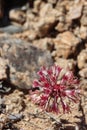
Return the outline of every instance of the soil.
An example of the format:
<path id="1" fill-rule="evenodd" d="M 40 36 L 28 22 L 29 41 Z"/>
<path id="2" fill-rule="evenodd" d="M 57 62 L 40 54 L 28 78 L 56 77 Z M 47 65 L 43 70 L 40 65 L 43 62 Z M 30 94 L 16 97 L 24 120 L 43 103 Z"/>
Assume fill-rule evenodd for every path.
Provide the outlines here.
<path id="1" fill-rule="evenodd" d="M 4 10 L 4 15 L 1 15 L 0 22 L 0 82 L 0 130 L 87 130 L 87 1 L 85 0 L 57 0 L 39 0 L 31 1 L 30 1 L 23 4 L 17 3 L 17 7 L 14 7 L 8 4 L 8 18 L 6 18 Z M 32 88 L 32 83 L 36 76 L 36 74 L 40 67 L 44 65 L 49 66 L 54 64 L 58 65 L 64 68 L 70 68 L 73 72 L 80 80 L 80 85 L 82 93 L 80 101 L 76 104 L 77 103 L 70 103 L 71 109 L 71 113 L 58 113 L 58 114 L 50 112 L 43 111 L 40 107 L 32 102 L 30 97 L 29 92 Z"/>

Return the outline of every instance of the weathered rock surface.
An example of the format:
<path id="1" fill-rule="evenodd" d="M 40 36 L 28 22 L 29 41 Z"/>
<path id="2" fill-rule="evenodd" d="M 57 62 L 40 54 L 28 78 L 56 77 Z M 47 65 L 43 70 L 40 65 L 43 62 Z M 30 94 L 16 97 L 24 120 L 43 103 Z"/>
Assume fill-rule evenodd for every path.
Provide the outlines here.
<path id="1" fill-rule="evenodd" d="M 55 61 L 56 65 L 58 65 L 64 68 L 68 68 L 73 71 L 75 71 L 76 62 L 72 59 L 68 59 L 58 58 L 56 56 Z"/>
<path id="2" fill-rule="evenodd" d="M 87 68 L 84 68 L 79 71 L 79 75 L 84 78 L 87 79 Z"/>
<path id="3" fill-rule="evenodd" d="M 58 35 L 54 40 L 55 51 L 54 51 L 52 55 L 55 57 L 58 57 L 67 58 L 71 55 L 73 54 L 73 56 L 76 50 L 76 46 L 80 43 L 80 39 L 74 35 L 73 34 L 72 32 L 68 31 L 67 31 L 63 33 Z"/>
<path id="4" fill-rule="evenodd" d="M 9 16 L 10 20 L 14 22 L 16 22 L 22 24 L 25 22 L 26 18 L 26 16 L 24 12 L 20 10 L 16 9 L 12 9 L 11 11 L 10 9 Z"/>
<path id="5" fill-rule="evenodd" d="M 27 26 L 28 28 L 32 28 L 36 31 L 38 32 L 38 36 L 41 37 L 46 36 L 55 26 L 55 25 L 59 18 L 60 15 L 61 17 L 62 12 L 58 12 L 57 10 L 52 7 L 51 3 L 47 3 L 47 4 L 40 1 L 38 2 L 37 0 L 35 3 L 35 9 L 33 10 L 35 13 L 39 12 L 39 13 L 35 18 L 34 20 L 34 16 L 33 12 L 28 11 L 27 14 L 27 20 L 25 24 L 25 28 Z M 39 4 L 39 8 L 38 6 Z"/>
<path id="6" fill-rule="evenodd" d="M 21 41 L 21 44 L 15 43 L 16 42 L 12 43 L 10 42 L 8 38 L 8 43 L 4 43 L 4 39 L 2 43 L 0 39 L 0 50 L 4 53 L 1 53 L 1 55 L 2 59 L 7 60 L 8 60 L 8 63 L 6 64 L 8 67 L 9 68 L 8 73 L 9 81 L 16 86 L 18 86 L 18 87 L 23 89 L 27 88 L 28 89 L 31 85 L 32 87 L 32 80 L 35 78 L 37 70 L 41 67 L 40 66 L 46 65 L 48 66 L 52 64 L 53 62 L 49 51 L 42 51 L 41 49 L 37 49 L 36 47 L 31 46 L 25 42 L 24 45 Z M 5 65 L 4 66 L 5 68 Z"/>
<path id="7" fill-rule="evenodd" d="M 53 39 L 51 38 L 43 38 L 39 40 L 34 40 L 33 43 L 34 46 L 43 50 L 49 50 L 51 53 L 54 48 Z"/>
<path id="8" fill-rule="evenodd" d="M 24 29 L 22 27 L 13 25 L 11 25 L 4 27 L 0 27 L 0 33 L 6 33 L 10 34 L 19 33 L 23 32 Z"/>
<path id="9" fill-rule="evenodd" d="M 81 24 L 85 26 L 87 26 L 87 3 L 85 3 L 83 9 L 83 14 L 81 18 Z"/>
<path id="10" fill-rule="evenodd" d="M 85 49 L 81 51 L 77 58 L 78 65 L 79 69 L 87 68 L 87 49 Z"/>
<path id="11" fill-rule="evenodd" d="M 82 11 L 83 3 L 79 2 L 81 3 L 74 4 L 72 7 L 71 6 L 67 15 L 67 16 L 69 20 L 73 20 L 78 18 L 81 17 Z M 77 9 L 77 7 L 78 7 L 78 8 Z"/>
<path id="12" fill-rule="evenodd" d="M 85 49 L 83 49 L 80 53 L 77 58 L 78 68 L 80 69 L 79 74 L 81 77 L 86 78 L 87 78 L 87 48 Z"/>
<path id="13" fill-rule="evenodd" d="M 74 34 L 80 38 L 84 40 L 87 38 L 87 27 L 83 26 L 79 27 L 81 28 L 77 27 L 74 31 Z"/>

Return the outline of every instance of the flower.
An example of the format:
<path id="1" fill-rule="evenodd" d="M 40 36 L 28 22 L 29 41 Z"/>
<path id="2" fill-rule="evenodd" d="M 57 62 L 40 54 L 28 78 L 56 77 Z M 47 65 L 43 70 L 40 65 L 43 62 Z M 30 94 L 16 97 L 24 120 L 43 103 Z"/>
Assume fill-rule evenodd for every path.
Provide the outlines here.
<path id="1" fill-rule="evenodd" d="M 69 102 L 72 101 L 76 103 L 79 99 L 79 92 L 80 94 L 79 86 L 79 81 L 74 75 L 72 72 L 73 71 L 68 70 L 68 69 L 66 70 L 58 66 L 54 65 L 55 66 L 48 67 L 50 68 L 42 67 L 41 68 L 37 73 L 39 76 L 39 78 L 34 80 L 33 84 L 33 88 L 35 88 L 35 92 L 34 90 L 31 94 L 31 97 L 34 102 L 42 107 L 42 109 L 43 109 L 50 112 L 52 111 L 53 112 L 59 113 L 60 111 L 59 106 L 62 107 L 64 113 L 66 112 L 70 112 L 70 107 Z"/>

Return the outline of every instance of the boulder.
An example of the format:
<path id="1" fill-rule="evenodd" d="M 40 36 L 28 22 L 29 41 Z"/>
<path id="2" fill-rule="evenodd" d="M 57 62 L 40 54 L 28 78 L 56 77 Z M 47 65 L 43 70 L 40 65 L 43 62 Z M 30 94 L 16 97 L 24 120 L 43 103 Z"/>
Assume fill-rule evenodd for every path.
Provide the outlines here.
<path id="1" fill-rule="evenodd" d="M 0 50 L 4 53 L 1 53 L 1 58 L 4 60 L 8 60 L 7 64 L 5 65 L 8 66 L 8 72 L 7 77 L 5 77 L 12 84 L 18 87 L 19 88 L 26 89 L 24 88 L 28 89 L 32 86 L 32 82 L 36 76 L 36 72 L 40 69 L 41 66 L 47 66 L 52 65 L 53 61 L 51 57 L 51 55 L 49 51 L 44 51 L 33 46 L 28 43 L 25 42 L 25 43 L 21 40 L 22 42 L 18 44 L 18 43 L 15 42 L 19 40 L 17 39 L 15 39 L 13 43 L 11 41 L 10 43 L 10 38 L 8 38 L 8 43 L 5 43 L 4 37 L 3 40 L 0 40 L 1 41 L 0 44 Z"/>

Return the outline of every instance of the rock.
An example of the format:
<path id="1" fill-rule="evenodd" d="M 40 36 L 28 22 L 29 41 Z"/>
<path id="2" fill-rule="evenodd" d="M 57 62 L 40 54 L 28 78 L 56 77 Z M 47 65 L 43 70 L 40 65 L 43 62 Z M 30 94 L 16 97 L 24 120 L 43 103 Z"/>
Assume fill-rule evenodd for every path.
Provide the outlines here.
<path id="1" fill-rule="evenodd" d="M 79 27 L 81 28 L 77 27 L 74 31 L 74 34 L 80 38 L 85 40 L 87 37 L 87 27 L 83 26 Z"/>
<path id="2" fill-rule="evenodd" d="M 67 30 L 68 30 L 71 25 L 71 22 L 59 22 L 55 28 L 58 32 L 63 32 Z"/>
<path id="3" fill-rule="evenodd" d="M 80 80 L 80 85 L 82 89 L 87 91 L 87 79 L 86 79 L 83 77 L 81 77 Z"/>
<path id="4" fill-rule="evenodd" d="M 72 32 L 68 31 L 67 31 L 63 33 L 61 33 L 52 41 L 54 41 L 55 51 L 54 50 L 52 54 L 54 57 L 58 57 L 67 58 L 71 55 L 73 54 L 73 56 L 76 50 L 76 46 L 80 43 L 80 39 L 75 36 Z"/>
<path id="5" fill-rule="evenodd" d="M 87 79 L 87 68 L 84 68 L 79 71 L 79 75 L 83 78 Z"/>
<path id="6" fill-rule="evenodd" d="M 80 38 L 85 39 L 87 38 L 87 27 L 83 26 L 81 26 L 80 31 Z"/>
<path id="7" fill-rule="evenodd" d="M 9 17 L 12 22 L 16 22 L 22 24 L 25 22 L 26 18 L 26 16 L 24 12 L 20 10 L 16 9 L 11 9 L 9 12 Z"/>
<path id="8" fill-rule="evenodd" d="M 44 65 L 47 66 L 52 65 L 53 63 L 51 56 L 49 51 L 43 51 L 40 49 L 35 48 L 37 47 L 31 46 L 25 42 L 25 43 L 18 44 L 14 42 L 15 43 L 11 43 L 9 40 L 9 43 L 1 42 L 0 45 L 0 49 L 2 49 L 3 53 L 1 56 L 3 59 L 7 59 L 9 62 L 9 64 L 7 64 L 9 68 L 8 73 L 9 79 L 11 83 L 12 84 L 20 88 L 24 89 L 28 89 L 32 86 L 32 82 L 35 77 L 36 77 L 36 73 L 40 68 L 40 67 Z"/>
<path id="9" fill-rule="evenodd" d="M 87 49 L 85 49 L 81 51 L 77 58 L 78 68 L 80 69 L 87 68 Z"/>
<path id="10" fill-rule="evenodd" d="M 34 46 L 43 50 L 49 50 L 51 53 L 53 51 L 54 47 L 52 38 L 43 38 L 39 40 L 34 40 L 33 43 Z"/>
<path id="11" fill-rule="evenodd" d="M 57 3 L 57 0 L 48 0 L 48 3 L 55 4 Z"/>
<path id="12" fill-rule="evenodd" d="M 33 27 L 35 23 L 38 19 L 37 15 L 36 17 L 35 15 L 32 11 L 28 10 L 27 9 L 26 16 L 26 22 L 24 24 L 24 28 L 29 29 L 34 29 L 34 27 Z"/>
<path id="13" fill-rule="evenodd" d="M 17 121 L 21 120 L 23 117 L 23 115 L 18 113 L 18 114 L 13 115 L 15 114 L 10 114 L 8 117 L 8 119 L 12 120 Z"/>
<path id="14" fill-rule="evenodd" d="M 0 27 L 0 32 L 2 33 L 6 33 L 10 34 L 19 33 L 23 32 L 23 28 L 19 26 L 11 25 L 4 27 Z"/>
<path id="15" fill-rule="evenodd" d="M 87 26 L 87 4 L 85 4 L 83 10 L 83 14 L 81 18 L 81 23 L 83 26 Z"/>
<path id="16" fill-rule="evenodd" d="M 34 3 L 33 12 L 35 13 L 39 13 L 41 8 L 45 7 L 43 6 L 46 5 L 45 1 L 39 0 L 35 0 Z"/>
<path id="17" fill-rule="evenodd" d="M 81 24 L 85 26 L 87 26 L 87 14 L 85 15 L 83 15 L 81 19 Z"/>
<path id="18" fill-rule="evenodd" d="M 69 45 L 73 44 L 72 45 L 74 46 L 78 44 L 77 43 L 79 42 L 79 39 L 76 37 L 75 37 L 73 33 L 69 31 L 67 31 L 63 33 L 59 35 L 58 34 L 58 38 L 62 40 L 61 41 L 66 44 Z M 63 39 L 61 39 L 61 38 L 62 38 Z"/>
<path id="19" fill-rule="evenodd" d="M 37 33 L 37 32 L 31 29 L 30 30 L 26 30 L 21 33 L 18 33 L 14 34 L 14 37 L 24 39 L 22 40 L 30 41 L 30 42 L 35 40 L 36 39 L 38 34 Z"/>
<path id="20" fill-rule="evenodd" d="M 66 8 L 66 6 L 70 6 L 71 1 L 57 1 L 55 8 L 64 12 Z"/>
<path id="21" fill-rule="evenodd" d="M 76 62 L 72 59 L 68 59 L 58 58 L 56 56 L 55 63 L 55 64 L 61 66 L 63 68 L 67 69 L 68 68 L 73 71 L 75 71 Z"/>
<path id="22" fill-rule="evenodd" d="M 57 22 L 59 18 L 60 15 L 61 17 L 61 12 L 59 12 L 51 6 L 53 5 L 49 3 L 48 4 L 44 4 L 44 6 L 40 6 L 43 8 L 39 8 L 38 11 L 39 12 L 37 16 L 35 16 L 33 12 L 28 11 L 27 14 L 27 20 L 24 26 L 27 28 L 27 27 L 30 28 L 35 29 L 33 30 L 37 31 L 38 37 L 41 37 L 39 38 L 46 36 L 47 36 L 47 35 L 55 26 L 55 25 Z"/>
<path id="23" fill-rule="evenodd" d="M 46 16 L 54 11 L 56 9 L 53 9 L 52 4 L 48 3 L 46 4 L 41 8 L 39 13 L 40 15 L 40 17 L 42 17 Z"/>
<path id="24" fill-rule="evenodd" d="M 48 16 L 50 17 L 45 17 L 44 19 L 44 17 L 40 19 L 41 20 L 37 22 L 34 26 L 35 30 L 38 32 L 38 36 L 41 37 L 42 37 L 46 36 L 49 32 L 54 26 L 56 22 L 56 18 L 53 16 Z"/>
<path id="25" fill-rule="evenodd" d="M 38 21 L 38 23 L 37 21 L 35 25 L 34 26 L 35 30 L 38 30 L 38 35 L 41 37 L 46 36 L 49 32 L 55 25 L 58 20 L 58 17 L 62 14 L 55 9 L 53 9 L 52 5 L 49 3 L 47 4 L 44 6 L 43 5 L 43 9 L 42 7 L 39 14 L 40 16 L 40 17 Z"/>
<path id="26" fill-rule="evenodd" d="M 21 44 L 30 44 L 29 42 L 25 42 L 25 41 L 19 38 L 15 38 L 14 36 L 11 36 L 10 34 L 7 33 L 3 35 L 1 35 L 1 37 L 0 37 L 0 44 L 4 45 L 4 48 L 3 49 L 7 49 L 9 47 L 8 44 L 10 43 L 10 44 L 17 44 L 17 45 L 21 45 Z M 1 49 L 2 50 L 2 49 Z M 5 51 L 5 50 L 4 51 Z M 2 51 L 3 52 L 3 51 Z"/>
<path id="27" fill-rule="evenodd" d="M 6 60 L 0 57 L 0 80 L 8 78 L 7 77 L 6 70 L 7 68 L 8 62 L 9 64 L 8 60 Z M 0 50 L 0 55 L 2 55 L 2 52 Z"/>
<path id="28" fill-rule="evenodd" d="M 72 20 L 80 18 L 81 16 L 83 4 L 81 3 L 77 4 L 79 3 L 76 4 L 71 7 L 70 8 L 70 9 L 67 15 L 67 19 L 68 19 Z M 78 8 L 77 9 L 77 7 L 78 7 Z"/>
<path id="29" fill-rule="evenodd" d="M 64 19 L 64 10 L 59 8 L 60 9 L 53 8 L 52 4 L 48 3 L 44 6 L 43 5 L 43 9 L 42 7 L 39 13 L 41 18 L 45 17 L 43 18 L 51 16 L 52 18 L 54 16 L 56 19 L 57 20 L 63 21 Z"/>

